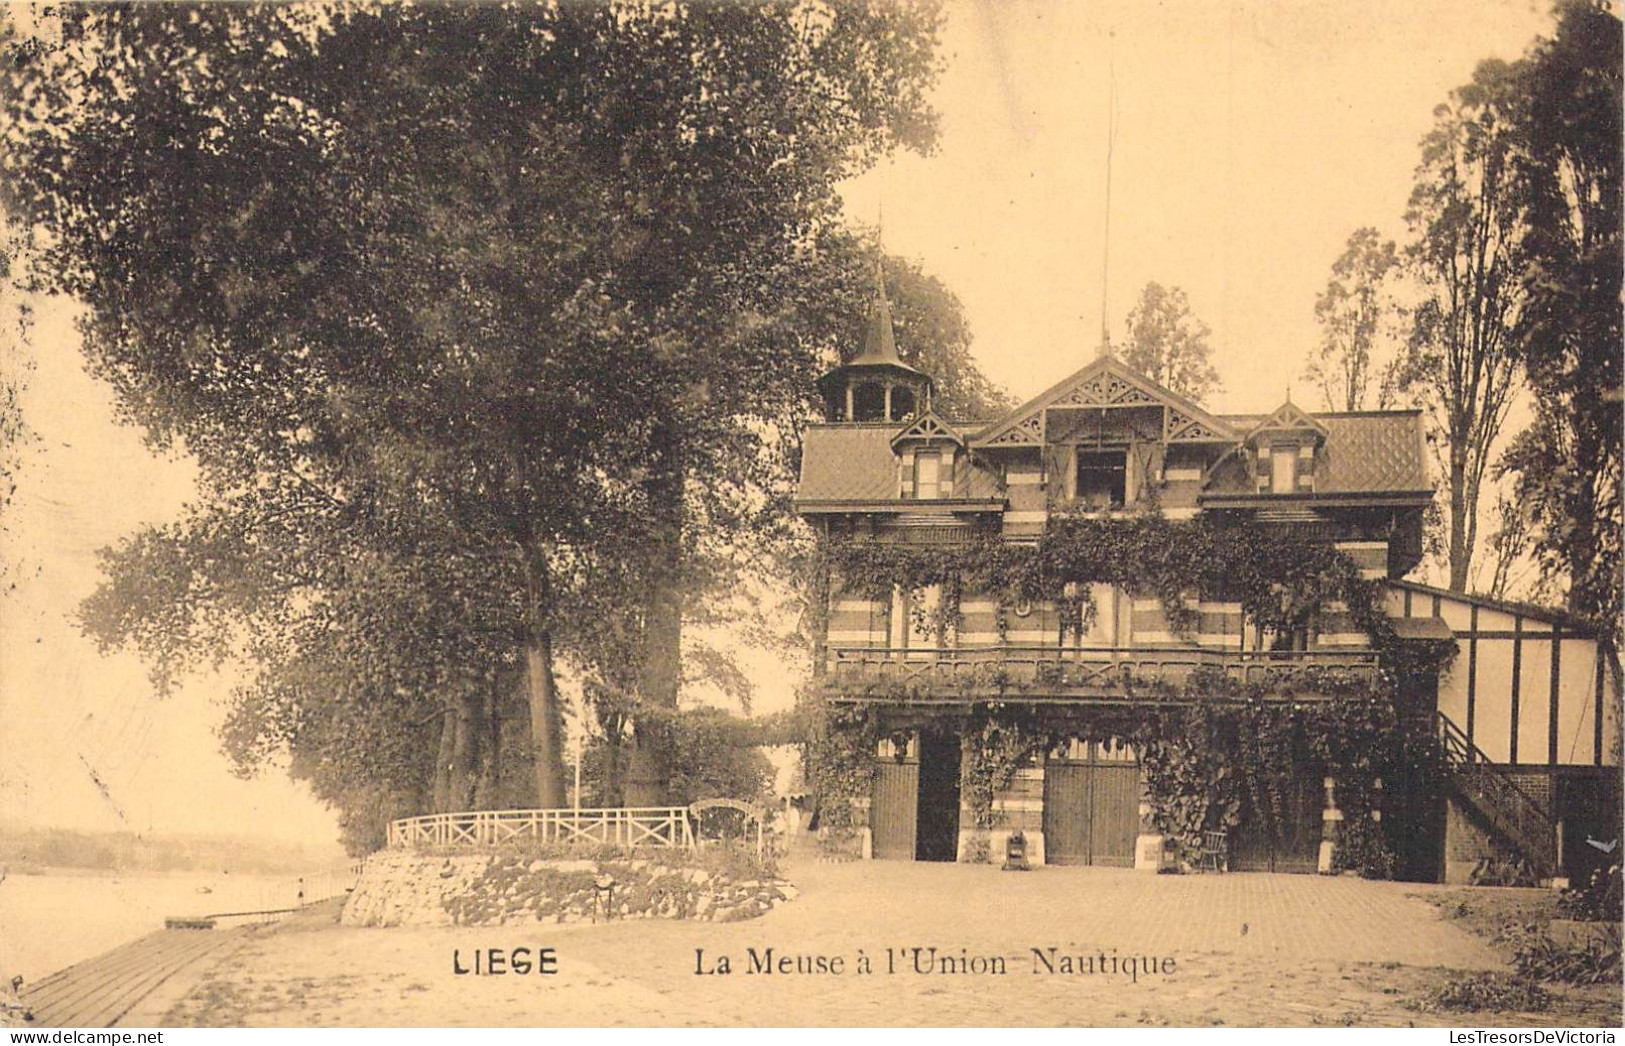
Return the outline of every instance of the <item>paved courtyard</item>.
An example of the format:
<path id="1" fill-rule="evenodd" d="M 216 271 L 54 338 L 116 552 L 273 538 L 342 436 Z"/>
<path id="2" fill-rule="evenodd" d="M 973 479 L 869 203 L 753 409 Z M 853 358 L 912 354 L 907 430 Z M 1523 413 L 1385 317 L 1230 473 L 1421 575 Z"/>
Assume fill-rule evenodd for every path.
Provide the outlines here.
<path id="1" fill-rule="evenodd" d="M 827 864 L 801 859 L 788 868 L 802 896 L 759 919 L 729 924 L 641 921 L 571 926 L 377 930 L 306 924 L 256 936 L 164 1013 L 132 1015 L 166 1023 L 308 1025 L 1137 1025 L 1455 1025 L 1462 1018 L 1419 1012 L 1403 1003 L 1456 971 L 1504 969 L 1490 948 L 1448 922 L 1417 894 L 1431 887 L 1293 875 L 1156 876 L 1115 869 L 1051 868 L 1020 874 L 983 867 L 882 862 Z M 561 971 L 557 977 L 459 977 L 452 970 L 452 950 L 523 947 L 556 947 Z M 751 948 L 759 958 L 790 959 L 789 971 L 752 972 Z M 1549 1026 L 1555 1015 L 1531 1016 L 1524 1023 Z M 718 968 L 726 955 L 732 973 L 695 973 Z"/>

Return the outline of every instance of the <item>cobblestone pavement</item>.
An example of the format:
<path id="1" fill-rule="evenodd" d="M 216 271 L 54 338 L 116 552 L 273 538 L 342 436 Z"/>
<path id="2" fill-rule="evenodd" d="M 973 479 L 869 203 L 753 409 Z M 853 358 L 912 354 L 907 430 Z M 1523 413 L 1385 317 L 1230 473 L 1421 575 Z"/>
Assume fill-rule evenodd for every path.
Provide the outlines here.
<path id="1" fill-rule="evenodd" d="M 603 925 L 394 930 L 312 927 L 258 937 L 225 968 L 214 969 L 168 1014 L 165 1023 L 276 1025 L 1136 1025 L 1458 1025 L 1461 1018 L 1419 1012 L 1403 1004 L 1456 971 L 1505 968 L 1488 946 L 1440 918 L 1418 895 L 1435 887 L 1292 875 L 1152 876 L 1125 870 L 1050 867 L 1023 874 L 982 867 L 881 862 L 822 864 L 801 859 L 788 869 L 802 896 L 759 919 L 727 924 L 627 920 Z M 545 947 L 559 951 L 559 977 L 460 977 L 452 974 L 451 949 Z M 820 959 L 842 959 L 840 972 L 794 972 L 796 961 Z M 791 972 L 752 972 L 751 947 L 759 958 L 791 962 Z M 1495 1020 L 1545 1026 L 1563 1018 L 1548 1014 Z M 715 970 L 726 955 L 731 974 L 696 974 L 696 967 Z"/>

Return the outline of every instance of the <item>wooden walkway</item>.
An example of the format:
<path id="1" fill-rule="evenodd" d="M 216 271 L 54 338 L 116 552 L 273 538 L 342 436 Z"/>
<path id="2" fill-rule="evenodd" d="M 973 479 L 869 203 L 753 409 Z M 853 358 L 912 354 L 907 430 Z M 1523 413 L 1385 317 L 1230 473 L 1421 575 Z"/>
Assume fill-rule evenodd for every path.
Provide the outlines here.
<path id="1" fill-rule="evenodd" d="M 176 974 L 207 956 L 239 947 L 255 926 L 246 925 L 223 929 L 203 930 L 162 929 L 94 958 L 76 964 L 23 988 L 22 1001 L 33 1013 L 32 1027 L 97 1028 L 111 1027 Z"/>

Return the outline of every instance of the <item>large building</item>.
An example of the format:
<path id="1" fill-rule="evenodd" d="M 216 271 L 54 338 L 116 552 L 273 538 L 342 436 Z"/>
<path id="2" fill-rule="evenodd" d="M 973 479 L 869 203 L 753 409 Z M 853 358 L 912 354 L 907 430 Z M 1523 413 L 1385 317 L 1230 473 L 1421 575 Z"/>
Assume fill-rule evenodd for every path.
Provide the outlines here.
<path id="1" fill-rule="evenodd" d="M 1406 580 L 1422 559 L 1422 514 L 1433 499 L 1423 421 L 1416 410 L 1311 413 L 1287 401 L 1267 415 L 1215 415 L 1105 354 L 1001 417 L 945 417 L 933 409 L 933 379 L 900 360 L 882 287 L 860 352 L 820 380 L 827 420 L 806 432 L 796 507 L 826 541 L 939 549 L 990 540 L 1033 545 L 1063 517 L 1201 519 L 1254 530 L 1277 542 L 1329 541 L 1381 588 L 1377 600 L 1399 642 L 1454 642 L 1457 656 L 1443 672 L 1409 682 L 1410 721 L 1440 738 L 1449 769 L 1445 786 L 1419 796 L 1390 781 L 1388 832 L 1404 832 L 1399 873 L 1413 878 L 1465 881 L 1508 860 L 1546 879 L 1585 875 L 1605 855 L 1587 841 L 1618 838 L 1618 671 L 1591 634 L 1554 612 L 1445 592 Z M 1091 584 L 1093 613 L 1069 634 L 1055 601 L 1035 600 L 1005 606 L 987 593 L 959 592 L 954 627 L 932 631 L 915 601 L 937 597 L 899 587 L 889 595 L 836 576 L 829 591 L 819 685 L 832 704 L 863 709 L 881 722 L 871 793 L 853 800 L 864 855 L 879 858 L 962 860 L 974 833 L 961 790 L 961 726 L 981 701 L 1028 703 L 1065 727 L 1066 740 L 1019 769 L 994 800 L 993 852 L 1018 828 L 1038 862 L 1154 867 L 1166 858 L 1145 816 L 1140 758 L 1113 713 L 1140 699 L 1122 679 L 1179 680 L 1201 669 L 1245 682 L 1304 678 L 1307 667 L 1357 678 L 1386 666 L 1345 603 L 1328 602 L 1293 635 L 1259 627 L 1228 592 L 1191 590 L 1187 619 L 1170 623 L 1167 602 L 1134 584 Z M 1232 870 L 1325 871 L 1339 813 L 1330 781 L 1308 773 L 1286 799 L 1285 829 L 1236 824 L 1225 845 Z M 1021 687 L 983 695 L 964 683 L 969 671 L 991 667 Z"/>

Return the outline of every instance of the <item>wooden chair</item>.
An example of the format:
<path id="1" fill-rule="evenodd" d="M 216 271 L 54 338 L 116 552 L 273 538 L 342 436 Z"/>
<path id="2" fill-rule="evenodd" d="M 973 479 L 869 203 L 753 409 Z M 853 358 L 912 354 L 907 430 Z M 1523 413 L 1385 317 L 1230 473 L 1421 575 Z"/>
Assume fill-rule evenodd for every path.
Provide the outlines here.
<path id="1" fill-rule="evenodd" d="M 1203 841 L 1196 868 L 1201 871 L 1228 872 L 1227 831 L 1203 831 Z"/>

